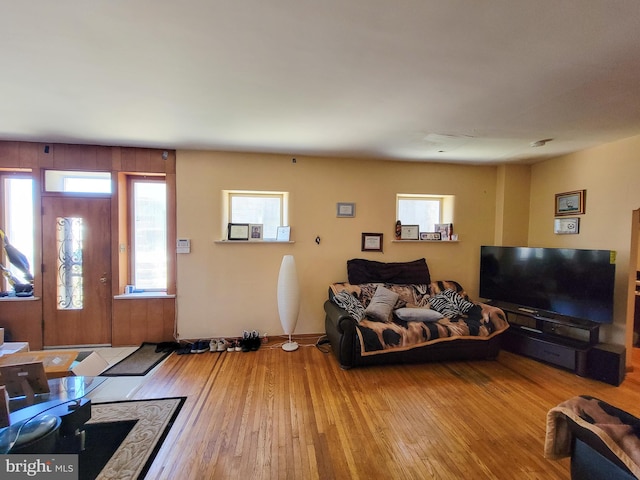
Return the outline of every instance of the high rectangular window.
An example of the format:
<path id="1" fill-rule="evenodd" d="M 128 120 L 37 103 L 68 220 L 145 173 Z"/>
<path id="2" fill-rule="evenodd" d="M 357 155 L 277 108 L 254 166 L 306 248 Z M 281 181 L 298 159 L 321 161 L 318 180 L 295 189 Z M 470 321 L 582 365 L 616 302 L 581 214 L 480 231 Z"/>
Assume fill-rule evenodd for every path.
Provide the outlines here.
<path id="1" fill-rule="evenodd" d="M 162 291 L 167 289 L 167 243 L 166 184 L 164 179 L 134 179 L 130 182 L 132 189 L 131 194 L 132 216 L 131 226 L 132 260 L 132 281 L 137 289 Z"/>
<path id="2" fill-rule="evenodd" d="M 1 195 L 0 199 L 2 208 L 0 226 L 5 233 L 10 244 L 26 257 L 29 264 L 31 276 L 35 273 L 33 268 L 34 262 L 34 237 L 33 214 L 33 182 L 30 176 L 21 176 L 21 174 L 6 174 L 0 176 L 0 191 Z M 20 270 L 11 264 L 4 254 L 2 247 L 0 245 L 0 256 L 3 264 L 20 283 L 28 283 Z M 8 290 L 10 286 L 6 281 L 0 284 L 0 290 Z"/>
<path id="3" fill-rule="evenodd" d="M 241 191 L 224 191 L 226 201 L 228 205 L 227 219 L 231 223 L 263 224 L 263 240 L 275 240 L 277 236 L 277 227 L 288 225 L 288 192 Z"/>
<path id="4" fill-rule="evenodd" d="M 452 222 L 453 202 L 453 196 L 449 195 L 409 194 L 397 194 L 397 219 L 404 225 L 420 225 L 420 232 L 434 232 L 436 224 L 447 222 Z"/>
<path id="5" fill-rule="evenodd" d="M 110 194 L 112 190 L 111 181 L 111 172 L 79 171 L 70 171 L 46 170 L 44 179 L 45 191 L 50 192 L 73 193 L 106 194 Z"/>

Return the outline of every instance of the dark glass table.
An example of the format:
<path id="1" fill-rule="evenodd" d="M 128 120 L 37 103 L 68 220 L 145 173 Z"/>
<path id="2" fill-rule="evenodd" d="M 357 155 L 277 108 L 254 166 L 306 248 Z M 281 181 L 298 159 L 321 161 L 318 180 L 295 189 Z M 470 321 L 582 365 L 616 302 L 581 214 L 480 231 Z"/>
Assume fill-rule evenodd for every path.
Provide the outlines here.
<path id="1" fill-rule="evenodd" d="M 6 453 L 14 446 L 19 435 L 26 435 L 37 439 L 39 427 L 48 432 L 54 428 L 60 428 L 60 424 L 56 424 L 55 417 L 62 419 L 63 436 L 71 435 L 90 418 L 90 401 L 83 397 L 107 380 L 107 377 L 92 377 L 71 376 L 48 380 L 50 393 L 36 394 L 32 403 L 27 402 L 26 397 L 17 397 L 10 399 L 9 404 L 11 425 L 0 429 L 0 454 Z"/>

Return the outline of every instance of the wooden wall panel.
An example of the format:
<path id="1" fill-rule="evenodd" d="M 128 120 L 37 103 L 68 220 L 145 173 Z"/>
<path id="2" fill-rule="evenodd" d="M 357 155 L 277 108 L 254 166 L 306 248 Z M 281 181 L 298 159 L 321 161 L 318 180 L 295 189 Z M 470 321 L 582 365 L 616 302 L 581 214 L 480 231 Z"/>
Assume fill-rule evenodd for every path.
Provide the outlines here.
<path id="1" fill-rule="evenodd" d="M 139 345 L 144 342 L 155 342 L 172 341 L 175 322 L 175 298 L 137 298 L 135 299 L 114 299 L 113 308 L 112 343 L 113 347 Z"/>
<path id="2" fill-rule="evenodd" d="M 54 168 L 62 170 L 85 170 L 92 171 L 110 169 L 110 158 L 104 159 L 102 149 L 110 147 L 102 147 L 90 145 L 80 145 L 56 144 L 54 147 Z"/>
<path id="3" fill-rule="evenodd" d="M 0 167 L 17 167 L 16 163 L 19 157 L 19 142 L 0 142 Z"/>
<path id="4" fill-rule="evenodd" d="M 112 163 L 112 147 L 97 146 L 96 149 L 96 169 L 100 171 L 111 171 Z"/>
<path id="5" fill-rule="evenodd" d="M 43 345 L 42 324 L 42 301 L 39 299 L 32 300 L 0 300 L 0 326 L 9 331 L 11 335 L 12 341 L 24 341 L 28 342 L 31 350 L 41 350 Z"/>
<path id="6" fill-rule="evenodd" d="M 24 169 L 36 167 L 38 163 L 38 151 L 40 144 L 25 142 L 0 142 L 0 168 L 13 168 Z"/>
<path id="7" fill-rule="evenodd" d="M 175 171 L 175 152 L 167 152 L 168 157 L 166 161 L 163 157 L 165 150 L 136 148 L 121 148 L 121 171 L 130 172 L 153 173 L 165 173 L 168 165 L 172 164 L 169 160 L 171 153 L 173 156 L 173 168 Z"/>
<path id="8" fill-rule="evenodd" d="M 46 169 L 50 169 L 54 168 L 54 151 L 56 147 L 54 144 L 41 144 L 39 149 L 37 151 L 38 156 L 37 161 L 37 165 L 42 168 Z"/>

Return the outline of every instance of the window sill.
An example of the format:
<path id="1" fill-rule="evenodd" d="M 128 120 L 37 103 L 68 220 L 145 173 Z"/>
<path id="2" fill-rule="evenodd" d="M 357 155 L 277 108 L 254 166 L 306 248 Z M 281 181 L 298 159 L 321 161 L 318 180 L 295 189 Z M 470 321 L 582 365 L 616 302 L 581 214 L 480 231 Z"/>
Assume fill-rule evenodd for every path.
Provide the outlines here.
<path id="1" fill-rule="evenodd" d="M 168 294 L 161 292 L 139 292 L 141 293 L 122 294 L 116 295 L 112 298 L 120 300 L 121 299 L 132 300 L 142 299 L 157 298 L 173 298 L 177 297 L 173 294 Z"/>
<path id="2" fill-rule="evenodd" d="M 292 241 L 288 241 L 266 240 L 220 240 L 218 241 L 214 241 L 215 244 L 250 244 L 254 245 L 259 244 L 292 244 L 296 242 Z"/>
<path id="3" fill-rule="evenodd" d="M 392 240 L 392 243 L 428 243 L 447 244 L 451 244 L 458 243 L 461 241 L 457 240 Z"/>
<path id="4" fill-rule="evenodd" d="M 0 297 L 0 302 L 5 301 L 35 301 L 40 300 L 40 297 L 32 296 L 26 297 L 22 297 L 13 295 L 9 295 L 9 296 Z"/>

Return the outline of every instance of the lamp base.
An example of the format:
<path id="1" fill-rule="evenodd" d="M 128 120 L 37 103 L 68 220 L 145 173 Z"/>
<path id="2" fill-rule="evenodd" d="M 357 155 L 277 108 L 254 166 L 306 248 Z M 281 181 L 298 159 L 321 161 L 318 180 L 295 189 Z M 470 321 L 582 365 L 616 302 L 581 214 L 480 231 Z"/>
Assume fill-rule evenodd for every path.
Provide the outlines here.
<path id="1" fill-rule="evenodd" d="M 297 350 L 298 348 L 299 347 L 297 342 L 293 341 L 288 341 L 283 344 L 282 347 L 283 350 L 289 352 Z"/>

